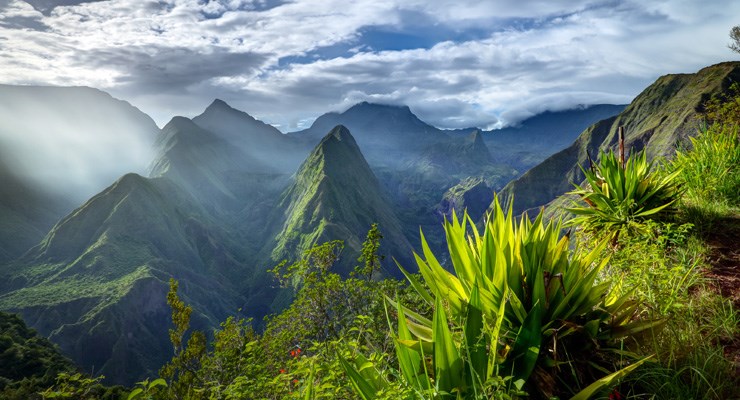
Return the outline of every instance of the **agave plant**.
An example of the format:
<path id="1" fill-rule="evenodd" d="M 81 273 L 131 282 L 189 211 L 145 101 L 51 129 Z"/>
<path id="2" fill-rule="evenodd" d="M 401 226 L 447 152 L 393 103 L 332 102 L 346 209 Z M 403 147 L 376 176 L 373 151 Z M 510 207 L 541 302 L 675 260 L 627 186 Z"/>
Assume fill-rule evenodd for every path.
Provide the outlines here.
<path id="1" fill-rule="evenodd" d="M 515 394 L 522 390 L 535 390 L 546 397 L 555 394 L 554 376 L 569 371 L 579 371 L 567 385 L 585 387 L 575 398 L 583 399 L 636 367 L 636 363 L 598 380 L 591 378 L 594 371 L 584 371 L 598 364 L 597 352 L 603 352 L 617 340 L 657 325 L 658 321 L 633 322 L 632 318 L 636 305 L 626 293 L 611 289 L 620 282 L 598 282 L 597 277 L 607 260 L 596 260 L 604 245 L 589 252 L 570 251 L 569 237 L 560 235 L 562 225 L 559 221 L 546 223 L 541 214 L 532 222 L 525 215 L 517 222 L 510 207 L 505 213 L 496 199 L 482 236 L 467 215 L 458 221 L 453 212 L 452 221 L 444 221 L 453 273 L 444 268 L 432 252 L 422 234 L 422 255 L 414 254 L 427 290 L 414 276 L 401 269 L 422 298 L 434 306 L 434 316 L 431 321 L 388 298 L 398 313 L 397 332 L 394 336 L 402 379 L 422 398 L 489 398 L 492 391 Z M 348 361 L 344 366 L 357 390 L 364 399 L 370 399 L 383 380 L 362 378 Z M 588 354 L 589 363 L 577 357 Z M 596 381 L 586 387 L 584 380 Z M 602 370 L 609 364 L 605 363 L 597 369 Z"/>
<path id="2" fill-rule="evenodd" d="M 568 224 L 580 226 L 587 232 L 598 232 L 602 237 L 607 236 L 615 241 L 620 230 L 626 227 L 640 228 L 639 223 L 647 219 L 659 219 L 676 211 L 673 206 L 680 196 L 680 192 L 677 177 L 679 173 L 661 174 L 656 171 L 652 162 L 648 162 L 644 151 L 632 155 L 624 162 L 611 151 L 607 153 L 601 151 L 598 164 L 591 163 L 591 167 L 587 170 L 581 167 L 586 179 L 586 185 L 582 187 L 577 185 L 575 190 L 569 193 L 579 195 L 584 204 L 576 204 L 567 210 L 576 215 Z"/>

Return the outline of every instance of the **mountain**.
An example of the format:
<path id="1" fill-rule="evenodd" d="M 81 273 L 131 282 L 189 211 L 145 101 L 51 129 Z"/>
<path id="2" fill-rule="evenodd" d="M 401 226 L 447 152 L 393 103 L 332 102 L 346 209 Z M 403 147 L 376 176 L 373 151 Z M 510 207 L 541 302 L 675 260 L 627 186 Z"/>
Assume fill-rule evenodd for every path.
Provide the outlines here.
<path id="1" fill-rule="evenodd" d="M 67 211 L 74 206 L 65 198 L 59 198 L 28 182 L 18 177 L 0 159 L 0 185 L 2 189 L 0 193 L 0 245 L 0 264 L 10 261 L 18 257 L 41 240 L 54 223 Z"/>
<path id="2" fill-rule="evenodd" d="M 211 327 L 242 305 L 241 299 L 231 282 L 250 279 L 251 269 L 238 261 L 231 251 L 236 245 L 189 195 L 167 179 L 147 179 L 135 174 L 127 174 L 56 224 L 42 242 L 16 261 L 0 270 L 0 309 L 17 312 L 41 333 L 60 345 L 61 350 L 85 370 L 106 375 L 111 383 L 128 383 L 154 373 L 170 355 L 171 349 L 166 333 L 169 322 L 169 310 L 165 302 L 168 278 L 173 277 L 182 282 L 183 296 L 198 311 L 193 320 L 196 326 Z"/>
<path id="3" fill-rule="evenodd" d="M 295 259 L 302 251 L 326 240 L 341 239 L 345 241 L 345 254 L 341 263 L 341 272 L 347 273 L 354 266 L 367 232 L 373 223 L 377 222 L 384 236 L 383 247 L 389 256 L 407 260 L 411 253 L 410 246 L 402 231 L 401 225 L 384 195 L 377 179 L 371 170 L 349 130 L 343 126 L 336 126 L 322 139 L 299 169 L 292 185 L 285 190 L 278 205 L 279 214 L 276 218 L 281 221 L 279 230 L 275 237 L 275 242 L 268 244 L 266 250 L 270 251 L 275 261 L 285 258 Z"/>
<path id="4" fill-rule="evenodd" d="M 385 105 L 363 102 L 353 106 L 341 113 L 332 112 L 323 115 L 316 119 L 310 128 L 304 130 L 287 134 L 308 143 L 315 144 L 330 130 L 339 125 L 343 125 L 353 133 L 368 162 L 373 168 L 384 167 L 398 168 L 404 163 L 415 159 L 428 145 L 450 141 L 450 137 L 440 130 L 422 121 L 406 106 L 397 106 Z"/>
<path id="5" fill-rule="evenodd" d="M 484 132 L 482 136 L 491 152 L 493 159 L 511 166 L 517 170 L 523 172 L 536 165 L 551 155 L 569 146 L 578 136 L 581 132 L 597 121 L 611 117 L 621 112 L 627 105 L 619 105 L 599 104 L 567 110 L 553 112 L 547 111 L 524 120 L 515 126 Z"/>
<path id="6" fill-rule="evenodd" d="M 152 157 L 151 149 L 159 129 L 151 118 L 127 102 L 119 100 L 100 90 L 84 87 L 60 87 L 0 85 L 0 157 L 15 175 L 27 183 L 40 187 L 58 197 L 66 197 L 79 204 L 106 187 L 117 178 L 128 172 L 144 173 Z"/>
<path id="7" fill-rule="evenodd" d="M 219 209 L 243 206 L 244 200 L 253 196 L 254 188 L 253 181 L 261 176 L 271 176 L 277 174 L 274 170 L 219 136 L 202 128 L 189 119 L 182 117 L 174 117 L 163 129 L 157 140 L 157 155 L 150 168 L 150 177 L 165 177 L 178 184 L 196 198 L 200 199 L 201 203 L 212 209 Z"/>
<path id="8" fill-rule="evenodd" d="M 305 145 L 282 133 L 274 127 L 256 119 L 244 112 L 233 108 L 220 99 L 216 99 L 204 112 L 192 119 L 194 123 L 230 143 L 237 146 L 249 157 L 257 160 L 263 164 L 281 172 L 293 173 L 309 151 Z"/>
<path id="9" fill-rule="evenodd" d="M 460 139 L 431 144 L 421 153 L 418 159 L 410 162 L 417 170 L 427 170 L 431 169 L 438 173 L 446 175 L 473 175 L 480 174 L 483 168 L 492 164 L 492 157 L 480 131 L 475 130 L 467 136 Z"/>
<path id="10" fill-rule="evenodd" d="M 54 223 L 82 202 L 125 173 L 138 170 L 142 173 L 151 158 L 150 149 L 158 130 L 153 120 L 136 108 L 101 91 L 83 87 L 56 87 L 0 85 L 0 200 L 0 263 L 7 262 L 19 256 L 41 240 Z"/>
<path id="11" fill-rule="evenodd" d="M 577 165 L 586 165 L 588 156 L 597 157 L 599 151 L 615 147 L 618 141 L 617 128 L 624 125 L 626 149 L 636 151 L 645 148 L 650 158 L 658 156 L 671 156 L 675 151 L 676 145 L 686 141 L 687 137 L 695 133 L 699 123 L 699 112 L 704 102 L 713 96 L 725 92 L 733 82 L 740 80 L 740 62 L 727 62 L 705 68 L 693 74 L 674 74 L 661 77 L 646 89 L 618 115 L 595 123 L 587 129 L 567 148 L 553 155 L 506 186 L 503 191 L 505 197 L 514 199 L 515 211 L 519 212 L 545 204 L 573 188 L 572 182 L 579 183 L 585 178 Z"/>
<path id="12" fill-rule="evenodd" d="M 294 261 L 302 251 L 321 241 L 340 239 L 346 243 L 337 271 L 346 274 L 354 266 L 367 231 L 377 221 L 384 236 L 381 251 L 386 256 L 385 273 L 397 274 L 393 258 L 413 270 L 412 247 L 419 249 L 419 226 L 423 229 L 435 250 L 444 248 L 440 200 L 449 208 L 467 207 L 473 212 L 517 172 L 508 165 L 497 163 L 483 133 L 472 129 L 461 135 L 442 131 L 420 121 L 408 108 L 361 103 L 344 112 L 323 115 L 305 132 L 285 135 L 218 100 L 193 120 L 177 116 L 152 137 L 148 179 L 136 173 L 122 174 L 66 216 L 58 211 L 36 223 L 32 218 L 45 216 L 35 202 L 46 202 L 44 192 L 37 192 L 32 180 L 15 173 L 19 166 L 9 157 L 0 172 L 12 195 L 0 194 L 0 216 L 13 215 L 0 221 L 0 228 L 27 236 L 0 267 L 0 309 L 19 312 L 30 326 L 60 345 L 61 350 L 86 370 L 107 375 L 109 383 L 131 384 L 157 370 L 172 353 L 166 331 L 170 324 L 165 298 L 169 278 L 179 279 L 182 298 L 194 307 L 194 327 L 208 330 L 239 308 L 257 321 L 275 309 L 280 300 L 266 270 L 284 257 Z M 348 121 L 358 132 L 331 124 L 335 121 Z M 0 234 L 4 251 L 15 237 Z"/>
<path id="13" fill-rule="evenodd" d="M 458 217 L 462 217 L 463 211 L 467 211 L 468 215 L 475 220 L 480 220 L 493 200 L 493 190 L 486 184 L 484 179 L 480 178 L 466 178 L 446 191 L 438 207 L 438 213 L 447 219 L 451 219 L 454 211 Z"/>

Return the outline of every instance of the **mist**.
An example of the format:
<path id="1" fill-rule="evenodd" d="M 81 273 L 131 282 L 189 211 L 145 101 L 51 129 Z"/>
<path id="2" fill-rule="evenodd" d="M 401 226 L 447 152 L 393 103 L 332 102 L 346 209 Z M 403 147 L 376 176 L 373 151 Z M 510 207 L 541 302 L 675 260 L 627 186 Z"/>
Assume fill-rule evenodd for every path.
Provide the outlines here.
<path id="1" fill-rule="evenodd" d="M 133 172 L 145 175 L 149 164 L 154 157 L 153 146 L 158 130 L 153 120 L 127 102 L 117 100 L 105 93 L 94 89 L 77 87 L 0 86 L 0 157 L 14 176 L 53 195 L 62 197 L 80 204 L 108 186 L 124 173 Z"/>

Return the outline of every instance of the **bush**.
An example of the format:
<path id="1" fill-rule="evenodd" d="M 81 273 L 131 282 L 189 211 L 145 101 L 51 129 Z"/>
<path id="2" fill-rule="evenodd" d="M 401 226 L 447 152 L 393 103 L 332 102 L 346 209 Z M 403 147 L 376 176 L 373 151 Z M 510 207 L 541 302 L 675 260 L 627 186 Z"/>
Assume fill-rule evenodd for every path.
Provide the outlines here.
<path id="1" fill-rule="evenodd" d="M 504 213 L 496 198 L 493 211 L 482 236 L 467 215 L 459 222 L 453 212 L 453 220 L 444 224 L 454 274 L 447 271 L 431 251 L 422 234 L 423 257 L 415 255 L 426 288 L 415 278 L 404 271 L 411 285 L 427 303 L 434 307 L 434 318 L 430 320 L 391 300 L 398 310 L 398 330 L 395 336 L 396 350 L 402 378 L 418 397 L 508 398 L 520 394 L 523 389 L 546 397 L 568 394 L 583 389 L 578 398 L 587 398 L 602 386 L 608 385 L 637 365 L 633 365 L 599 380 L 606 370 L 614 369 L 616 360 L 611 352 L 625 338 L 657 325 L 659 321 L 633 321 L 632 316 L 637 304 L 610 288 L 620 285 L 618 281 L 599 282 L 597 278 L 607 260 L 596 260 L 604 245 L 589 252 L 571 251 L 568 236 L 561 236 L 561 223 L 544 223 L 541 213 L 532 223 L 525 214 L 518 222 L 513 216 L 511 208 Z M 345 366 L 359 393 L 368 398 L 385 383 L 381 377 L 354 371 L 349 362 Z"/>
<path id="2" fill-rule="evenodd" d="M 581 226 L 584 231 L 602 235 L 615 241 L 620 231 L 625 228 L 642 230 L 641 222 L 652 219 L 663 219 L 675 212 L 674 203 L 678 200 L 680 193 L 677 178 L 678 172 L 667 174 L 660 174 L 654 167 L 653 163 L 647 161 L 647 154 L 643 151 L 631 155 L 623 164 L 611 150 L 608 154 L 601 151 L 599 163 L 586 170 L 581 167 L 585 175 L 587 185 L 583 187 L 576 186 L 575 190 L 569 193 L 579 195 L 585 205 L 576 204 L 568 210 L 577 216 L 568 222 L 572 226 Z"/>

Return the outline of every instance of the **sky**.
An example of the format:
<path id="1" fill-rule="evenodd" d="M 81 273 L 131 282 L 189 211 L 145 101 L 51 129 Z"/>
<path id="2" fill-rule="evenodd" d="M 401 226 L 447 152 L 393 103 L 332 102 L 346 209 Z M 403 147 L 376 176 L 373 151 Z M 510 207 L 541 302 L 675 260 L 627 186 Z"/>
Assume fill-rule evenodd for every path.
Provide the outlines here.
<path id="1" fill-rule="evenodd" d="M 152 116 L 161 127 L 174 115 L 196 116 L 216 97 L 286 132 L 307 128 L 316 117 L 328 111 L 341 111 L 360 101 L 409 106 L 421 119 L 441 128 L 479 127 L 488 129 L 514 124 L 537 113 L 599 103 L 626 104 L 662 74 L 692 72 L 717 62 L 740 59 L 728 48 L 730 27 L 740 24 L 740 1 L 732 0 L 592 0 L 491 0 L 487 1 L 429 0 L 106 0 L 0 0 L 0 84 L 91 86 L 123 99 Z"/>

